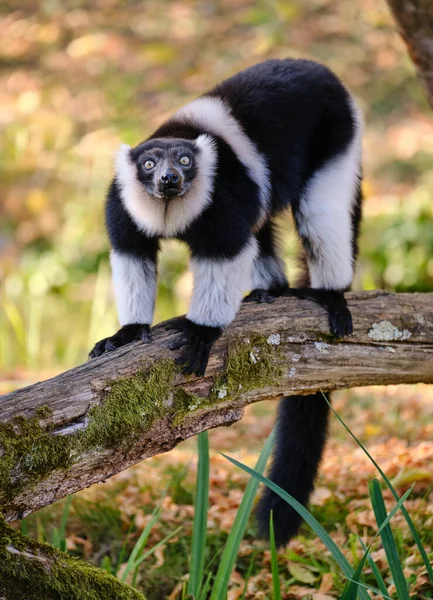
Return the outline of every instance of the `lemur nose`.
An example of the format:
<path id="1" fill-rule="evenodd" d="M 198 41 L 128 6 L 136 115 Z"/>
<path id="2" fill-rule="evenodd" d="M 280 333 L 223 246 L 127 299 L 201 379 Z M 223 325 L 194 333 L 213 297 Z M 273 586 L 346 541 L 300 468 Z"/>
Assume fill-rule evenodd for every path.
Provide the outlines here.
<path id="1" fill-rule="evenodd" d="M 179 181 L 179 174 L 173 171 L 168 171 L 166 174 L 162 175 L 160 179 L 163 184 L 177 184 Z"/>

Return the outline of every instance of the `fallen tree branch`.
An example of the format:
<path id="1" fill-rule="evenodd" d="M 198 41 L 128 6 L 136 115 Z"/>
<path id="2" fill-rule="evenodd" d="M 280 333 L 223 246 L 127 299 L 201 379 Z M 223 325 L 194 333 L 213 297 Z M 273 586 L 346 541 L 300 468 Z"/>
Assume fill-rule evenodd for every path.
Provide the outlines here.
<path id="1" fill-rule="evenodd" d="M 402 37 L 407 47 L 408 52 L 417 69 L 418 73 L 427 93 L 427 97 L 431 107 L 433 108 L 433 30 L 432 7 L 431 0 L 388 0 L 391 9 L 394 17 L 397 23 Z"/>
<path id="2" fill-rule="evenodd" d="M 382 292 L 347 294 L 354 321 L 354 335 L 338 342 L 330 340 L 326 314 L 322 308 L 310 302 L 292 298 L 280 299 L 271 305 L 244 305 L 232 326 L 215 346 L 205 377 L 199 379 L 180 375 L 173 361 L 174 353 L 168 350 L 168 344 L 176 334 L 166 331 L 163 324 L 153 328 L 154 341 L 149 345 L 137 343 L 87 363 L 51 379 L 0 397 L 0 509 L 8 520 L 22 518 L 37 509 L 94 483 L 99 482 L 144 459 L 169 450 L 181 441 L 206 429 L 239 421 L 247 403 L 289 395 L 357 386 L 423 382 L 433 384 L 433 294 L 389 294 Z"/>
<path id="3" fill-rule="evenodd" d="M 103 570 L 56 550 L 47 544 L 37 542 L 24 536 L 9 526 L 0 518 L 0 600 L 13 600 L 29 598 L 33 600 L 57 600 L 61 598 L 72 598 L 76 600 L 107 599 L 130 600 L 145 600 L 145 597 Z"/>

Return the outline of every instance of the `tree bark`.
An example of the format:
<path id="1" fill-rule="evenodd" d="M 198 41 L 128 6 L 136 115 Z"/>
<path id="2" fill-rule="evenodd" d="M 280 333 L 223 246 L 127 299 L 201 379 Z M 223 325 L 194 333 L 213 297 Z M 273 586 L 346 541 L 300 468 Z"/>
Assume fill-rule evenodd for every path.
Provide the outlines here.
<path id="1" fill-rule="evenodd" d="M 36 542 L 20 534 L 20 532 L 9 527 L 0 518 L 0 600 L 9 600 L 30 599 L 35 600 L 57 600 L 61 598 L 73 598 L 77 600 L 87 600 L 99 598 L 103 600 L 145 600 L 145 597 L 103 570 L 56 550 L 47 544 Z"/>
<path id="2" fill-rule="evenodd" d="M 410 57 L 416 66 L 421 80 L 426 90 L 429 103 L 433 110 L 433 5 L 431 0 L 388 0 L 389 4 L 402 36 L 406 44 Z"/>
<path id="3" fill-rule="evenodd" d="M 340 341 L 330 339 L 325 310 L 309 301 L 290 298 L 279 299 L 272 305 L 245 304 L 233 324 L 215 346 L 204 378 L 183 377 L 172 360 L 176 355 L 167 346 L 177 334 L 160 325 L 153 329 L 153 343 L 146 345 L 137 343 L 88 362 L 54 378 L 0 397 L 0 509 L 7 520 L 18 519 L 69 494 L 101 481 L 142 460 L 171 449 L 181 441 L 209 428 L 233 423 L 242 417 L 245 405 L 257 401 L 291 395 L 359 386 L 422 382 L 433 383 L 433 294 L 389 294 L 381 291 L 347 294 L 354 321 L 354 334 Z"/>

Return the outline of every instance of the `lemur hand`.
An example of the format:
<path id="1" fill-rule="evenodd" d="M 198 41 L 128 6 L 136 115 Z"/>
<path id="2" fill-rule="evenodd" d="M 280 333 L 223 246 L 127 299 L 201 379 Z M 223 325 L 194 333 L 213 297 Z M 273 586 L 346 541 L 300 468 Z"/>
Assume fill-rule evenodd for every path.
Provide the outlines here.
<path id="1" fill-rule="evenodd" d="M 167 330 L 172 329 L 181 333 L 182 335 L 169 345 L 170 350 L 176 350 L 184 347 L 182 354 L 177 358 L 176 363 L 184 366 L 182 370 L 183 374 L 190 374 L 194 373 L 199 376 L 203 376 L 205 372 L 213 343 L 222 335 L 223 328 L 200 325 L 196 324 L 185 317 L 180 317 L 171 321 L 166 328 Z"/>
<path id="2" fill-rule="evenodd" d="M 110 337 L 105 338 L 97 343 L 89 354 L 89 358 L 94 358 L 100 356 L 105 352 L 111 352 L 118 348 L 134 341 L 141 341 L 148 344 L 152 339 L 150 333 L 150 326 L 146 324 L 129 324 L 122 327 L 117 333 Z"/>

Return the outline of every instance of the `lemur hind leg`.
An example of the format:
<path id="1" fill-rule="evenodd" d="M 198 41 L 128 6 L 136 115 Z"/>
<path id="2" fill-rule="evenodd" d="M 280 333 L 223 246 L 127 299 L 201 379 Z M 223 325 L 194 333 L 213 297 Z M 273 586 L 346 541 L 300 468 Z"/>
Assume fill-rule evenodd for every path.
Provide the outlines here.
<path id="1" fill-rule="evenodd" d="M 337 158 L 335 158 L 315 173 L 307 185 L 300 202 L 292 207 L 296 225 L 306 253 L 309 275 L 309 287 L 287 290 L 284 294 L 311 300 L 322 305 L 328 311 L 330 331 L 337 339 L 353 332 L 352 317 L 343 293 L 351 287 L 356 256 L 362 200 L 359 159 L 359 148 L 356 135 L 348 149 Z"/>
<path id="2" fill-rule="evenodd" d="M 288 289 L 288 281 L 285 272 L 284 261 L 278 256 L 275 226 L 269 219 L 255 235 L 258 242 L 258 254 L 253 264 L 252 281 L 253 290 L 244 298 L 243 302 L 273 303 L 278 296 Z"/>

